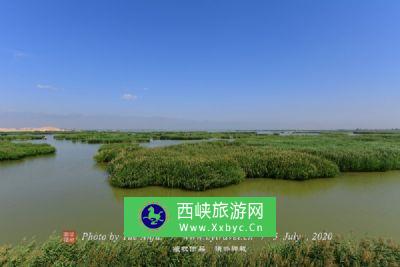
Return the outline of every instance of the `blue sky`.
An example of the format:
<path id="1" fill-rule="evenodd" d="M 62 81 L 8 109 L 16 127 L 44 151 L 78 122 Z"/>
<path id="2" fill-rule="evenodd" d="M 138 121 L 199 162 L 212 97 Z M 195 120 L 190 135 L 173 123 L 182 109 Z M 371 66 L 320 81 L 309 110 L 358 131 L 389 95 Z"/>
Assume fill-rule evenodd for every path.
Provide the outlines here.
<path id="1" fill-rule="evenodd" d="M 163 117 L 198 121 L 251 122 L 256 128 L 392 128 L 400 126 L 400 1 L 307 1 L 303 0 L 283 1 L 97 1 L 29 1 L 9 0 L 0 3 L 0 112 L 17 112 L 58 115 L 81 114 L 88 116 L 110 115 L 115 116 Z"/>

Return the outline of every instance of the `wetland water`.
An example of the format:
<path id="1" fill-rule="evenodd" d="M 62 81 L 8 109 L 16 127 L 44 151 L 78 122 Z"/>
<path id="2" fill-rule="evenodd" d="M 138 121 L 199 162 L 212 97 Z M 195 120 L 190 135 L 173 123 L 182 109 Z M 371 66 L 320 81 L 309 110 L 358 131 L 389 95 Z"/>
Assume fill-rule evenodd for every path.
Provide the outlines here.
<path id="1" fill-rule="evenodd" d="M 268 179 L 250 179 L 238 185 L 201 192 L 186 191 L 159 187 L 149 187 L 137 189 L 120 189 L 111 187 L 108 183 L 106 172 L 92 159 L 100 145 L 93 145 L 54 140 L 50 135 L 45 142 L 52 144 L 58 149 L 56 155 L 44 156 L 15 161 L 0 162 L 0 244 L 17 243 L 24 238 L 34 237 L 40 241 L 45 239 L 55 231 L 74 230 L 79 232 L 123 233 L 123 196 L 277 196 L 277 230 L 281 236 L 286 232 L 294 232 L 310 235 L 314 232 L 325 231 L 346 236 L 350 234 L 357 238 L 366 236 L 392 238 L 400 242 L 400 171 L 381 173 L 348 173 L 336 178 L 311 180 L 302 182 Z M 167 145 L 169 141 L 158 141 L 149 145 Z"/>

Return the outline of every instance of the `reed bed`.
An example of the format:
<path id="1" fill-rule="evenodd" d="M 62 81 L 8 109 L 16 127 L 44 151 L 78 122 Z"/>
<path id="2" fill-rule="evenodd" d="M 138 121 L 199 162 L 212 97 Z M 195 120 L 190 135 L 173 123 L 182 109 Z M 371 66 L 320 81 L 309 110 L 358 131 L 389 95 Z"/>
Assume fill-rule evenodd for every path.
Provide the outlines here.
<path id="1" fill-rule="evenodd" d="M 389 241 L 370 239 L 355 241 L 340 239 L 332 241 L 304 241 L 266 244 L 256 249 L 251 249 L 247 252 L 215 252 L 211 246 L 204 252 L 173 252 L 174 247 L 186 247 L 203 245 L 201 243 L 177 238 L 173 239 L 169 238 L 153 241 L 124 241 L 114 242 L 78 241 L 74 244 L 63 243 L 59 238 L 53 236 L 42 244 L 32 243 L 24 243 L 14 246 L 0 246 L 0 266 L 7 266 L 194 266 L 310 266 L 399 266 L 400 258 L 400 247 L 398 243 Z"/>
<path id="2" fill-rule="evenodd" d="M 0 141 L 11 141 L 16 140 L 20 141 L 31 140 L 40 140 L 45 139 L 45 137 L 44 135 L 28 134 L 0 134 Z"/>
<path id="3" fill-rule="evenodd" d="M 20 143 L 15 143 L 4 141 L 0 141 L 0 161 L 5 160 L 15 160 L 24 158 L 30 156 L 34 156 L 55 153 L 56 149 L 48 144 L 42 144 Z"/>
<path id="4" fill-rule="evenodd" d="M 133 148 L 130 144 L 122 145 L 117 149 L 106 150 L 99 153 L 98 160 L 108 162 L 108 170 L 110 174 L 110 181 L 114 186 L 135 188 L 150 185 L 158 185 L 182 188 L 192 190 L 201 190 L 238 183 L 246 178 L 273 178 L 297 180 L 305 180 L 315 178 L 335 177 L 339 172 L 358 171 L 383 171 L 400 169 L 400 134 L 351 135 L 340 133 L 326 133 L 314 136 L 306 135 L 281 136 L 271 135 L 255 136 L 250 133 L 245 137 L 239 138 L 232 141 L 218 141 L 189 144 L 184 144 L 161 148 Z"/>
<path id="5" fill-rule="evenodd" d="M 161 148 L 139 148 L 134 150 L 120 149 L 117 153 L 110 151 L 100 152 L 97 157 L 100 160 L 104 158 L 110 159 L 107 169 L 110 174 L 110 180 L 111 184 L 118 187 L 133 188 L 151 185 L 158 185 L 175 188 L 181 188 L 191 190 L 204 190 L 238 183 L 247 178 L 276 178 L 302 180 L 320 177 L 333 177 L 339 173 L 337 166 L 333 163 L 325 159 L 305 153 L 278 149 L 266 149 L 226 142 L 206 142 L 208 143 L 184 144 Z M 105 157 L 103 153 L 109 153 Z"/>
<path id="6" fill-rule="evenodd" d="M 324 158 L 333 162 L 339 167 L 340 171 L 346 172 L 351 171 L 383 171 L 400 169 L 400 134 L 367 134 L 351 136 L 347 134 L 335 134 L 330 133 L 317 136 L 270 136 L 242 139 L 238 141 L 243 144 L 260 147 L 271 148 L 285 149 L 302 152 Z"/>
<path id="7" fill-rule="evenodd" d="M 151 139 L 140 134 L 131 133 L 123 132 L 95 132 L 86 131 L 82 132 L 77 132 L 69 133 L 57 134 L 53 137 L 57 140 L 67 140 L 75 142 L 79 142 L 93 144 L 107 144 L 116 143 L 147 142 Z"/>
<path id="8" fill-rule="evenodd" d="M 196 140 L 217 139 L 235 139 L 246 138 L 256 136 L 256 132 L 213 132 L 198 131 L 194 132 L 156 132 L 148 133 L 151 138 L 157 140 Z"/>
<path id="9" fill-rule="evenodd" d="M 234 160 L 226 159 L 209 159 L 201 157 L 197 157 L 191 158 L 183 156 L 175 156 L 171 158 L 157 155 L 132 157 L 126 158 L 122 155 L 123 162 L 119 161 L 118 158 L 112 161 L 108 168 L 111 184 L 118 187 L 130 188 L 134 188 L 154 185 L 200 191 L 212 188 L 220 187 L 232 184 L 236 184 L 245 179 L 245 173 Z"/>
<path id="10" fill-rule="evenodd" d="M 195 140 L 218 139 L 235 139 L 248 138 L 256 135 L 256 132 L 205 132 L 201 131 L 191 132 L 128 132 L 112 131 L 114 132 L 106 131 L 84 131 L 80 132 L 67 132 L 54 135 L 55 139 L 60 140 L 69 140 L 75 142 L 80 142 L 98 144 L 118 143 L 141 142 L 147 142 L 151 140 Z"/>
<path id="11" fill-rule="evenodd" d="M 102 133 L 105 137 L 102 142 L 109 140 L 111 135 L 121 135 L 125 141 L 119 145 L 102 147 L 94 159 L 99 162 L 108 163 L 108 170 L 110 174 L 110 180 L 113 185 L 123 187 L 138 187 L 150 185 L 159 185 L 196 190 L 200 190 L 237 183 L 246 178 L 273 178 L 299 180 L 305 180 L 315 178 L 335 177 L 339 172 L 358 171 L 383 171 L 400 169 L 400 134 L 396 133 L 352 134 L 340 132 L 326 132 L 315 135 L 291 135 L 287 136 L 273 135 L 258 135 L 253 132 L 230 132 L 220 133 L 198 132 L 149 132 L 145 133 Z M 140 148 L 137 144 L 138 138 L 147 139 L 179 139 L 183 140 L 198 139 L 210 139 L 214 141 L 191 144 L 184 144 L 161 148 Z M 78 133 L 80 139 L 84 138 L 91 139 L 99 133 Z M 74 134 L 69 134 L 68 138 L 75 140 Z M 229 139 L 226 141 L 216 141 L 214 139 Z"/>
<path id="12" fill-rule="evenodd" d="M 94 158 L 97 163 L 107 163 L 111 162 L 114 158 L 116 158 L 118 154 L 124 151 L 129 152 L 134 151 L 140 149 L 139 145 L 134 143 L 132 143 L 128 145 L 125 143 L 113 143 L 111 144 L 105 144 L 100 147 Z"/>

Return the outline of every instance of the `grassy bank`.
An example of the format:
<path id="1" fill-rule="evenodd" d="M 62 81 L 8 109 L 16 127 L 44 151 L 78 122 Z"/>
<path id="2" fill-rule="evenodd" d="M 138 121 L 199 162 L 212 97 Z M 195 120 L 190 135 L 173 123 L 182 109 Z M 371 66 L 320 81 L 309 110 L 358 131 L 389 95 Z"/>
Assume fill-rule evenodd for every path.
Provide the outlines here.
<path id="1" fill-rule="evenodd" d="M 40 246 L 33 243 L 14 246 L 0 246 L 0 265 L 5 266 L 398 266 L 400 261 L 400 248 L 398 244 L 380 240 L 348 241 L 344 240 L 317 242 L 307 242 L 303 241 L 268 245 L 255 251 L 244 252 L 214 252 L 212 248 L 208 249 L 204 252 L 185 252 L 177 253 L 172 251 L 175 246 L 197 246 L 202 244 L 180 239 L 166 239 L 151 242 L 145 241 L 93 242 L 79 241 L 72 245 L 64 243 L 57 238 L 53 237 Z"/>
<path id="2" fill-rule="evenodd" d="M 55 152 L 55 148 L 47 144 L 41 144 L 19 143 L 15 143 L 4 141 L 0 141 L 0 160 L 14 160 L 23 158 L 31 156 L 34 156 L 46 154 L 50 154 Z"/>

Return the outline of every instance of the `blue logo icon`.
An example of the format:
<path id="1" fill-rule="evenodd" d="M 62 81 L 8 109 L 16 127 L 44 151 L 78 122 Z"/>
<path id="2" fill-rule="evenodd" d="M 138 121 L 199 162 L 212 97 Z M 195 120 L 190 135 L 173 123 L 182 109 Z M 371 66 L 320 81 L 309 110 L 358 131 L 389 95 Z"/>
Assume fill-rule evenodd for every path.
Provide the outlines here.
<path id="1" fill-rule="evenodd" d="M 162 207 L 158 205 L 153 203 L 146 206 L 142 211 L 141 216 L 143 224 L 147 227 L 151 229 L 156 229 L 162 226 L 164 223 L 166 219 L 166 215 L 165 211 Z"/>

